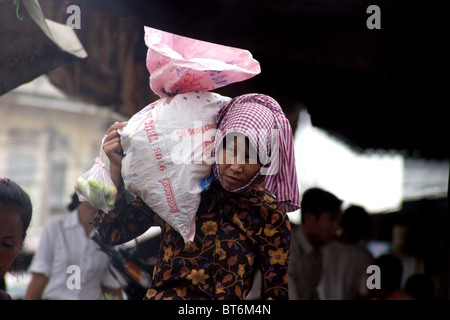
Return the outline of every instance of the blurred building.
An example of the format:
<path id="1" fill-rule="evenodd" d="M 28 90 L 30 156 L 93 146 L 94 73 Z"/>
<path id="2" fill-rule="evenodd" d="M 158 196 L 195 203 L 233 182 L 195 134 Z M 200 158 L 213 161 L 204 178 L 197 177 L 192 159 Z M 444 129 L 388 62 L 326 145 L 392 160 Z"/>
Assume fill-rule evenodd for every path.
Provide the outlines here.
<path id="1" fill-rule="evenodd" d="M 21 184 L 30 195 L 34 206 L 33 218 L 26 244 L 24 249 L 34 251 L 42 228 L 48 221 L 68 212 L 66 207 L 74 190 L 74 185 L 77 177 L 93 165 L 96 157 L 100 155 L 101 139 L 112 122 L 125 120 L 121 115 L 113 111 L 112 107 L 106 108 L 81 102 L 70 98 L 51 85 L 46 76 L 42 76 L 5 94 L 0 97 L 0 176 L 8 177 Z"/>
<path id="2" fill-rule="evenodd" d="M 438 199 L 447 199 L 449 180 L 449 160 L 443 159 L 427 159 L 408 155 L 400 150 L 373 149 L 367 150 L 356 150 L 337 137 L 331 135 L 326 131 L 312 125 L 310 114 L 305 110 L 301 110 L 294 138 L 298 179 L 301 189 L 301 193 L 310 187 L 318 186 L 331 191 L 344 201 L 344 206 L 351 204 L 361 205 L 372 214 L 395 212 L 401 209 L 405 202 L 417 201 L 423 198 Z M 290 213 L 291 221 L 300 222 L 299 211 Z"/>

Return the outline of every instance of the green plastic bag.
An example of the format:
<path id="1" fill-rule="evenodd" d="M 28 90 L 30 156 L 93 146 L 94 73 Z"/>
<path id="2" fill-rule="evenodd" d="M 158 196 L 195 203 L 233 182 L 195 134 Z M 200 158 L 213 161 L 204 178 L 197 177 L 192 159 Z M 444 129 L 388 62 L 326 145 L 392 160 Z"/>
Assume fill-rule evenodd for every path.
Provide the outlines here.
<path id="1" fill-rule="evenodd" d="M 114 208 L 114 205 L 117 193 L 117 189 L 112 181 L 109 170 L 103 161 L 103 145 L 105 137 L 102 140 L 99 157 L 96 157 L 94 165 L 89 170 L 85 172 L 76 179 L 75 189 L 78 195 L 80 201 L 89 201 L 94 207 L 103 211 L 107 212 Z"/>

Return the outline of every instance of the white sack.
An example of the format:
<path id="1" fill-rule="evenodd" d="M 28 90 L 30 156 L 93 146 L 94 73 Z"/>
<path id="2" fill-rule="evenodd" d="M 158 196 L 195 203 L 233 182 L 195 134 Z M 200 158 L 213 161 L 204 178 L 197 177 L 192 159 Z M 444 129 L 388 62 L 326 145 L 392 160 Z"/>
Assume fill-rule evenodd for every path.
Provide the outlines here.
<path id="1" fill-rule="evenodd" d="M 130 118 L 126 127 L 119 131 L 123 151 L 125 155 L 122 162 L 122 176 L 126 188 L 140 198 L 165 221 L 181 234 L 185 242 L 193 241 L 195 234 L 195 215 L 199 205 L 201 192 L 207 188 L 212 180 L 211 167 L 213 160 L 211 153 L 216 130 L 215 123 L 215 116 L 220 107 L 232 99 L 207 91 L 197 91 L 184 93 L 169 97 L 162 98 L 147 106 Z"/>

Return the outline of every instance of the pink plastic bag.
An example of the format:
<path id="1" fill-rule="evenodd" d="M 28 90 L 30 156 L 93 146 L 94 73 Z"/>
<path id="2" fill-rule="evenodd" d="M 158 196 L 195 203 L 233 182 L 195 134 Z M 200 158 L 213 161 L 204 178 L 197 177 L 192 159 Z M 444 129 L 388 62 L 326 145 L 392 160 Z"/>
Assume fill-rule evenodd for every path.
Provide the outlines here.
<path id="1" fill-rule="evenodd" d="M 148 48 L 146 66 L 150 73 L 150 86 L 153 92 L 162 98 L 192 91 L 208 91 L 250 78 L 260 73 L 261 71 L 259 62 L 252 57 L 251 53 L 247 50 L 217 44 L 172 34 L 145 26 L 145 42 Z"/>

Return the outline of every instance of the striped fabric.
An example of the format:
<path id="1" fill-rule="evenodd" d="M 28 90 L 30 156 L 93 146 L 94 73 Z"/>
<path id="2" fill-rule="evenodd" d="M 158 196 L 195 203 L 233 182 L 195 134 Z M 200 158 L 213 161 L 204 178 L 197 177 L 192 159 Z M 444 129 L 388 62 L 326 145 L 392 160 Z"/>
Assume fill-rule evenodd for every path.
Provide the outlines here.
<path id="1" fill-rule="evenodd" d="M 240 133 L 246 135 L 257 151 L 259 158 L 263 165 L 259 172 L 244 186 L 232 192 L 240 192 L 251 189 L 265 181 L 265 187 L 277 197 L 280 209 L 286 212 L 291 212 L 300 208 L 300 195 L 295 164 L 293 137 L 291 126 L 280 106 L 275 100 L 267 95 L 253 93 L 239 96 L 233 99 L 219 110 L 216 116 L 217 130 L 214 150 L 216 155 L 224 137 L 230 133 Z M 223 186 L 219 171 L 217 156 L 213 165 L 214 178 Z"/>

